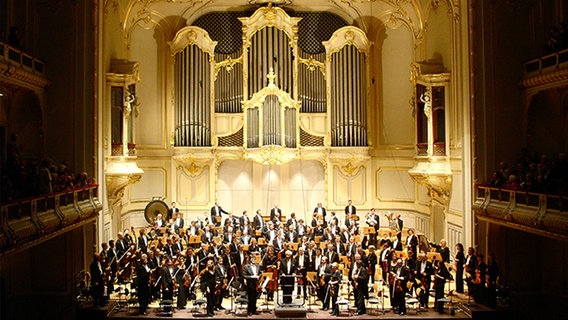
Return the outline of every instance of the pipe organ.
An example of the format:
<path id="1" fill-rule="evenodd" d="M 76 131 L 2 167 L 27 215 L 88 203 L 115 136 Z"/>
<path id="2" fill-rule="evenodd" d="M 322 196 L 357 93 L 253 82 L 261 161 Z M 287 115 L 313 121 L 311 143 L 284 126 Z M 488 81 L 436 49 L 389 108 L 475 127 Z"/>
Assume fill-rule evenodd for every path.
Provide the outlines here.
<path id="1" fill-rule="evenodd" d="M 243 43 L 236 44 L 235 35 L 228 37 L 231 41 L 218 46 L 225 49 L 216 52 L 216 45 L 224 40 L 212 41 L 207 30 L 195 25 L 182 28 L 169 44 L 173 57 L 175 125 L 174 147 L 243 146 L 245 150 L 270 146 L 295 149 L 303 146 L 300 141 L 309 141 L 310 146 L 318 143 L 322 147 L 367 147 L 367 94 L 369 82 L 368 54 L 371 45 L 363 31 L 351 25 L 329 30 L 331 38 L 302 49 L 298 44 L 301 17 L 292 17 L 282 9 L 270 5 L 258 9 L 250 17 L 237 17 L 241 24 L 241 30 L 232 30 L 241 34 Z M 301 126 L 300 114 L 322 114 L 327 127 L 331 129 L 327 139 Z M 240 126 L 232 128 L 230 134 L 216 135 L 216 116 L 239 118 Z M 227 30 L 223 29 L 222 20 L 207 27 L 212 34 L 228 34 L 235 23 L 227 23 Z M 235 17 L 234 13 L 223 17 Z M 310 42 L 303 38 L 303 43 Z"/>

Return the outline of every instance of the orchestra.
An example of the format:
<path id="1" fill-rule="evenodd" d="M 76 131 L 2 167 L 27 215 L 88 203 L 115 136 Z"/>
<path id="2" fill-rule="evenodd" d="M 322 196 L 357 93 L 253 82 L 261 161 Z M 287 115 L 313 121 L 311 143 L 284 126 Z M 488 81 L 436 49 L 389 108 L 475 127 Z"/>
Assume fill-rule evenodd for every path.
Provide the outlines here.
<path id="1" fill-rule="evenodd" d="M 226 309 L 226 298 L 233 300 L 239 290 L 247 297 L 247 315 L 258 314 L 258 299 L 263 299 L 272 305 L 302 305 L 311 298 L 317 299 L 323 311 L 330 310 L 332 316 L 340 316 L 337 302 L 340 297 L 351 300 L 358 316 L 366 313 L 366 302 L 370 292 L 390 297 L 392 311 L 405 315 L 407 297 L 415 297 L 419 302 L 420 308 L 427 309 L 431 290 L 435 290 L 435 310 L 443 313 L 443 306 L 436 301 L 444 297 L 445 282 L 453 278 L 448 269 L 449 251 L 443 238 L 438 245 L 430 242 L 430 249 L 437 252 L 438 256 L 419 250 L 419 236 L 414 229 L 405 229 L 408 235 L 405 239 L 400 238 L 402 223 L 399 215 L 387 216 L 393 228 L 380 226 L 379 216 L 374 209 L 360 215 L 367 225 L 359 227 L 359 216 L 350 200 L 342 224 L 332 210 L 325 221 L 325 208 L 319 202 L 314 211 L 311 227 L 293 213 L 287 219 L 276 203 L 270 211 L 272 217 L 263 215 L 259 208 L 252 217 L 248 217 L 246 209 L 239 218 L 216 204 L 200 218 L 185 221 L 181 210 L 176 207 L 168 224 L 159 213 L 146 227 L 126 229 L 118 233 L 116 239 L 103 244 L 101 253 L 95 253 L 90 269 L 92 295 L 96 306 L 102 306 L 115 287 L 131 283 L 139 302 L 139 314 L 145 315 L 151 302 L 171 301 L 172 312 L 185 309 L 187 304 L 199 296 L 207 300 L 206 317 Z M 495 289 L 495 270 L 489 285 L 485 285 L 486 266 L 481 255 L 475 256 L 473 248 L 469 248 L 467 257 L 460 256 L 452 266 L 462 271 L 470 293 L 478 300 L 484 299 L 485 287 Z M 373 233 L 372 241 L 365 247 L 365 237 Z"/>

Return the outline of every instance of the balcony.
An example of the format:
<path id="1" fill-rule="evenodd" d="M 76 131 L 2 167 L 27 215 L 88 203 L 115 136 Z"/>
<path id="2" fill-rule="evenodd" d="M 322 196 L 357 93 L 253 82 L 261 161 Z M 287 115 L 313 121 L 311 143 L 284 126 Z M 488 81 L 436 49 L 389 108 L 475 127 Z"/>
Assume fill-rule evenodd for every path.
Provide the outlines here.
<path id="1" fill-rule="evenodd" d="M 475 200 L 473 206 L 476 217 L 481 220 L 503 225 L 509 227 L 549 237 L 556 238 L 568 239 L 568 198 L 556 195 L 542 194 L 522 191 L 508 190 L 485 186 L 476 186 L 475 191 Z"/>
<path id="2" fill-rule="evenodd" d="M 48 83 L 45 72 L 45 63 L 39 59 L 23 51 L 4 42 L 0 42 L 0 75 L 9 79 L 23 82 L 36 87 L 45 88 Z"/>
<path id="3" fill-rule="evenodd" d="M 0 255 L 32 245 L 64 233 L 81 225 L 94 220 L 102 208 L 97 195 L 98 185 L 91 185 L 82 188 L 30 198 L 20 199 L 2 204 L 0 208 Z"/>

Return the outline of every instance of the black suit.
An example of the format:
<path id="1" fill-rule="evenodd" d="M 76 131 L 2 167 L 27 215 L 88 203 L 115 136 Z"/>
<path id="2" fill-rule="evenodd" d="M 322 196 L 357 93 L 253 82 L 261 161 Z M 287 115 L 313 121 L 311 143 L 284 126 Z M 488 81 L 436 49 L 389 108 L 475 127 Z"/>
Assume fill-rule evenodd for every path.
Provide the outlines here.
<path id="1" fill-rule="evenodd" d="M 266 227 L 266 225 L 263 220 L 263 217 L 258 215 L 255 215 L 253 219 L 253 223 L 255 230 L 257 230 L 264 231 L 264 230 Z"/>
<path id="2" fill-rule="evenodd" d="M 137 292 L 139 303 L 139 314 L 144 314 L 145 313 L 150 300 L 150 286 L 149 282 L 150 280 L 150 276 L 149 267 L 141 263 L 137 264 L 136 272 L 138 281 Z"/>
<path id="3" fill-rule="evenodd" d="M 365 301 L 365 297 L 368 296 L 368 275 L 366 267 L 362 267 L 353 272 L 353 269 L 350 273 L 356 285 L 354 292 L 355 304 L 357 308 L 357 314 L 361 315 L 366 313 Z"/>
<path id="4" fill-rule="evenodd" d="M 298 294 L 302 294 L 301 293 L 303 289 L 304 294 L 306 294 L 306 290 L 305 289 L 307 284 L 307 280 L 306 277 L 307 271 L 310 267 L 308 259 L 308 256 L 305 252 L 304 254 L 299 254 L 295 257 L 294 262 L 296 266 L 296 272 L 297 274 L 302 276 L 301 281 L 303 285 L 298 284 Z"/>
<path id="5" fill-rule="evenodd" d="M 356 214 L 356 207 L 352 205 L 351 206 L 347 205 L 349 206 L 346 206 L 344 211 L 346 216 L 349 214 L 349 210 L 351 207 L 351 214 L 357 215 Z"/>
<path id="6" fill-rule="evenodd" d="M 243 268 L 243 276 L 246 282 L 247 293 L 248 301 L 248 306 L 247 310 L 249 315 L 257 313 L 256 305 L 259 292 L 257 290 L 257 286 L 261 273 L 260 266 L 255 263 L 248 263 Z"/>
<path id="7" fill-rule="evenodd" d="M 422 261 L 416 261 L 415 276 L 420 282 L 420 290 L 416 289 L 417 295 L 419 300 L 422 307 L 427 307 L 428 303 L 429 296 L 429 292 L 431 285 L 431 276 L 435 273 L 431 262 L 427 260 Z"/>
<path id="8" fill-rule="evenodd" d="M 90 265 L 91 284 L 91 288 L 94 301 L 94 306 L 96 307 L 105 305 L 105 302 L 103 297 L 103 293 L 104 283 L 103 285 L 104 277 L 104 267 L 102 262 L 97 261 L 93 261 Z"/>
<path id="9" fill-rule="evenodd" d="M 220 218 L 222 213 L 226 214 L 228 215 L 229 213 L 225 211 L 222 207 L 218 206 L 213 206 L 210 211 L 210 218 L 214 225 L 218 227 L 219 226 L 221 225 L 221 222 L 217 220 L 217 216 L 218 217 Z"/>
<path id="10" fill-rule="evenodd" d="M 175 268 L 172 268 L 173 272 L 171 272 L 168 266 L 164 266 L 162 269 L 161 279 L 162 281 L 162 299 L 165 300 L 171 300 L 173 303 L 173 290 L 174 282 L 173 273 L 175 273 Z"/>
<path id="11" fill-rule="evenodd" d="M 273 221 L 275 220 L 276 213 L 280 214 L 279 215 L 278 218 L 279 220 L 282 216 L 282 210 L 279 208 L 272 208 L 270 211 L 270 220 Z"/>
<path id="12" fill-rule="evenodd" d="M 318 277 L 316 280 L 319 287 L 317 292 L 319 300 L 322 301 L 322 308 L 325 310 L 329 309 L 330 298 L 328 292 L 328 288 L 332 270 L 331 265 L 328 263 L 324 265 L 315 266 L 317 269 L 317 273 Z M 322 284 L 323 281 L 323 286 Z"/>
<path id="13" fill-rule="evenodd" d="M 216 280 L 216 274 L 214 270 L 209 271 L 209 270 L 205 271 L 201 276 L 201 290 L 205 293 L 207 301 L 207 316 L 214 316 L 214 309 L 217 302 L 215 294 Z"/>
<path id="14" fill-rule="evenodd" d="M 391 294 L 394 298 L 393 300 L 394 302 L 393 307 L 398 307 L 398 311 L 402 313 L 406 313 L 406 304 L 405 300 L 406 288 L 406 283 L 409 278 L 409 271 L 406 266 L 402 265 L 403 266 L 393 268 L 391 271 L 393 274 L 394 279 L 393 288 L 391 288 Z"/>
<path id="15" fill-rule="evenodd" d="M 320 214 L 320 210 L 318 209 L 321 209 L 321 214 L 323 217 L 325 221 L 326 213 L 326 209 L 324 207 L 318 208 L 320 207 L 316 207 L 313 212 L 316 213 Z"/>

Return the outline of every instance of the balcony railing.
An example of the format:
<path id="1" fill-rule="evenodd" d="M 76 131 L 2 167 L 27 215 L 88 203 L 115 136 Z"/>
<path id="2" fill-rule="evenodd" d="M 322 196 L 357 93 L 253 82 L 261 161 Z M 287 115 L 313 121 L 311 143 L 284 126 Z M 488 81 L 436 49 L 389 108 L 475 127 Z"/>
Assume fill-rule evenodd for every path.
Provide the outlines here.
<path id="1" fill-rule="evenodd" d="M 36 74 L 45 75 L 45 63 L 39 59 L 23 51 L 4 42 L 0 42 L 0 61 L 7 62 L 16 67 Z"/>
<path id="2" fill-rule="evenodd" d="M 12 250 L 31 245 L 35 242 L 48 238 L 68 229 L 94 219 L 102 208 L 97 196 L 98 185 L 92 185 L 67 191 L 11 201 L 3 204 L 0 209 L 0 255 Z"/>
<path id="3" fill-rule="evenodd" d="M 521 191 L 503 189 L 487 186 L 483 186 L 477 185 L 475 191 L 475 201 L 473 206 L 477 217 L 481 219 L 503 224 L 515 228 L 543 235 L 557 238 L 558 237 L 568 239 L 568 198 L 563 196 Z"/>

